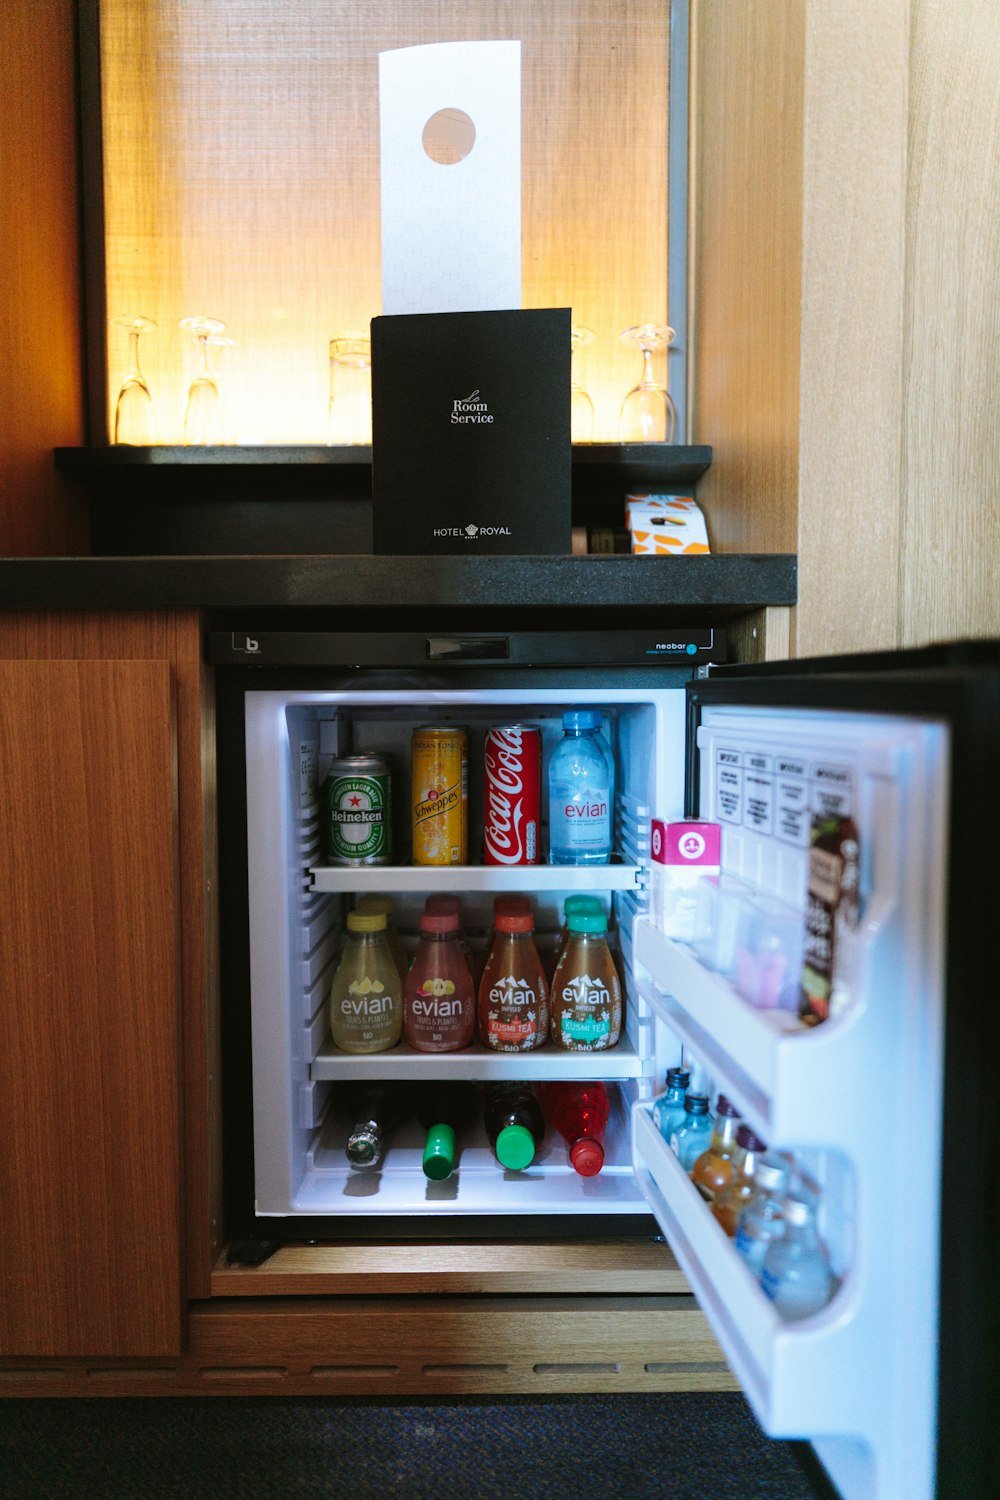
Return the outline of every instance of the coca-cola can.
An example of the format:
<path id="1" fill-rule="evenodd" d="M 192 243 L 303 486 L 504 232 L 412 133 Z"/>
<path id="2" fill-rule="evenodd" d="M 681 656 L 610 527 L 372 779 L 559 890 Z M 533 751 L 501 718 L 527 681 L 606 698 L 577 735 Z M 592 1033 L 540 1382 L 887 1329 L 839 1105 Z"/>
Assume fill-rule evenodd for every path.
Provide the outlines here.
<path id="1" fill-rule="evenodd" d="M 493 727 L 486 733 L 484 750 L 485 770 L 484 800 L 485 804 L 484 863 L 496 865 L 538 864 L 540 859 L 541 761 L 541 731 L 536 727 L 514 724 Z"/>

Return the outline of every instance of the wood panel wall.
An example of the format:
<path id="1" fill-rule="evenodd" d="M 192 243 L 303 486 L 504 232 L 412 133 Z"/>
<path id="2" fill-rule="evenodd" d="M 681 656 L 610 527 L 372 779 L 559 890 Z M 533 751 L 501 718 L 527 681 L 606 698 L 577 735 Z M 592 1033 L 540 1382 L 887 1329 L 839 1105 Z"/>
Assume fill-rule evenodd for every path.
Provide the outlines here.
<path id="1" fill-rule="evenodd" d="M 88 552 L 86 512 L 73 486 L 53 469 L 52 448 L 83 441 L 83 407 L 81 363 L 74 0 L 5 0 L 0 17 L 0 47 L 4 59 L 3 106 L 0 110 L 0 244 L 4 285 L 0 293 L 0 345 L 4 371 L 0 381 L 0 556 L 61 555 Z"/>
<path id="2" fill-rule="evenodd" d="M 225 321 L 239 348 L 225 354 L 223 372 L 234 408 L 231 436 L 242 443 L 326 441 L 327 346 L 333 334 L 365 331 L 380 307 L 378 52 L 437 40 L 516 39 L 522 42 L 523 305 L 568 306 L 598 337 L 577 359 L 577 376 L 598 404 L 599 435 L 616 441 L 619 401 L 641 372 L 641 359 L 618 341 L 623 327 L 667 317 L 667 142 L 669 7 L 663 0 L 551 0 L 544 6 L 521 0 L 414 6 L 403 0 L 308 0 L 292 8 L 251 0 L 237 9 L 218 0 L 103 0 L 101 11 L 109 315 L 140 311 L 157 320 L 159 330 L 143 339 L 142 361 L 157 402 L 158 440 L 178 441 L 183 419 L 186 339 L 177 326 L 180 317 L 205 313 Z M 126 335 L 114 332 L 109 353 L 109 404 L 123 375 Z"/>
<path id="3" fill-rule="evenodd" d="M 906 645 L 966 635 L 1000 635 L 1000 88 L 1000 15 L 995 0 L 912 0 L 906 229 L 904 508 L 902 531 L 901 642 Z"/>
<path id="4" fill-rule="evenodd" d="M 713 445 L 713 464 L 697 491 L 707 511 L 713 545 L 720 552 L 795 552 L 797 541 L 802 200 L 802 139 L 805 12 L 800 0 L 762 0 L 734 6 L 729 0 L 694 0 L 691 13 L 691 351 L 690 391 L 693 440 Z"/>
<path id="5" fill-rule="evenodd" d="M 715 446 L 715 463 L 700 488 L 718 550 L 796 550 L 800 561 L 799 602 L 787 647 L 793 655 L 862 651 L 1000 631 L 1000 486 L 1000 99 L 994 84 L 1000 61 L 1000 26 L 992 0 L 952 6 L 945 0 L 837 0 L 760 0 L 738 7 L 721 0 L 694 0 L 692 254 L 694 436 Z M 785 648 L 772 630 L 768 654 Z"/>
<path id="6" fill-rule="evenodd" d="M 19 614 L 0 612 L 0 661 L 57 662 L 116 660 L 168 663 L 173 683 L 176 721 L 179 888 L 180 1035 L 184 1161 L 183 1208 L 185 1287 L 188 1297 L 206 1297 L 223 1227 L 221 1213 L 222 1185 L 218 1114 L 220 1094 L 217 923 L 217 855 L 215 801 L 215 728 L 212 679 L 202 660 L 200 617 L 195 613 L 44 612 Z M 28 855 L 36 857 L 37 840 L 32 842 Z"/>

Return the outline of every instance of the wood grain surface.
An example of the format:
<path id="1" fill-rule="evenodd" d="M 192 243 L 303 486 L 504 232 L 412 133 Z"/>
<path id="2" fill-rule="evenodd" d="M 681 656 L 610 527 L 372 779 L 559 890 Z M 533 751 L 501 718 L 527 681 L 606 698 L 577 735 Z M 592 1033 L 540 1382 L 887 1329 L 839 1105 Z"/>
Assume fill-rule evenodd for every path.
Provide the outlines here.
<path id="1" fill-rule="evenodd" d="M 0 1347 L 11 1354 L 174 1354 L 181 1339 L 178 900 L 173 696 L 168 662 L 0 661 L 0 754 L 6 781 L 2 852 L 4 922 L 0 926 L 0 968 L 4 1045 L 0 1067 L 0 1197 L 5 1205 L 0 1252 Z"/>
<path id="2" fill-rule="evenodd" d="M 668 1246 L 646 1239 L 578 1240 L 558 1243 L 497 1241 L 477 1243 L 324 1244 L 285 1246 L 258 1267 L 229 1266 L 221 1259 L 212 1278 L 213 1294 L 223 1296 L 317 1295 L 326 1292 L 342 1295 L 459 1294 L 570 1294 L 585 1289 L 596 1294 L 689 1293 L 689 1287 Z"/>
<path id="3" fill-rule="evenodd" d="M 3 5 L 0 29 L 4 65 L 3 106 L 0 110 L 0 158 L 3 162 L 0 198 L 0 241 L 4 282 L 0 295 L 0 339 L 4 368 L 0 389 L 0 556 L 73 555 L 88 552 L 86 511 L 76 483 L 54 470 L 52 448 L 84 441 L 83 413 L 74 33 L 74 0 L 11 0 Z"/>
<path id="4" fill-rule="evenodd" d="M 908 107 L 909 120 L 906 225 L 904 517 L 902 527 L 901 645 L 964 636 L 1000 635 L 1000 170 L 1000 12 L 993 0 L 913 0 Z"/>
<path id="5" fill-rule="evenodd" d="M 200 616 L 196 613 L 92 611 L 81 613 L 58 611 L 26 614 L 0 612 L 0 658 L 36 660 L 152 660 L 171 664 L 177 747 L 177 795 L 180 872 L 180 945 L 182 1012 L 185 1267 L 187 1296 L 208 1296 L 210 1271 L 220 1247 L 222 1190 L 219 1109 L 221 1071 L 219 1059 L 217 920 L 215 916 L 217 876 L 213 678 L 202 662 Z"/>

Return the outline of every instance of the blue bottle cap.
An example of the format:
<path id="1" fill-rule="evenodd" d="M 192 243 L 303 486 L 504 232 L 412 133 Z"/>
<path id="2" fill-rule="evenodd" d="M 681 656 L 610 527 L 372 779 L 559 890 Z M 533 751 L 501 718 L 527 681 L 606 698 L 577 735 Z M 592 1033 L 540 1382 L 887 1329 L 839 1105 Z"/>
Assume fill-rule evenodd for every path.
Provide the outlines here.
<path id="1" fill-rule="evenodd" d="M 603 715 L 597 712 L 585 710 L 563 712 L 563 729 L 574 729 L 579 731 L 600 729 L 603 722 Z"/>

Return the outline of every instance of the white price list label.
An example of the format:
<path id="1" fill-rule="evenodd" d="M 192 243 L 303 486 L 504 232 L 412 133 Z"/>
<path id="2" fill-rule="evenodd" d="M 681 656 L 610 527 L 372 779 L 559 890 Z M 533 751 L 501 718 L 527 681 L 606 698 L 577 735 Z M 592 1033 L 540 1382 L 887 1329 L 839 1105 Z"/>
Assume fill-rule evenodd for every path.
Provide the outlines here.
<path id="1" fill-rule="evenodd" d="M 776 761 L 776 816 L 775 835 L 781 841 L 800 848 L 809 847 L 811 819 L 808 773 L 808 767 L 804 761 L 786 757 L 778 757 Z"/>
<path id="2" fill-rule="evenodd" d="M 315 740 L 302 740 L 299 745 L 299 787 L 300 805 L 304 807 L 315 801 L 317 793 L 317 746 Z"/>
<path id="3" fill-rule="evenodd" d="M 851 767 L 826 763 L 814 763 L 811 768 L 811 802 L 813 812 L 824 817 L 836 816 L 841 817 L 852 815 L 853 810 L 854 777 Z"/>
<path id="4" fill-rule="evenodd" d="M 773 833 L 774 787 L 772 756 L 755 752 L 745 752 L 744 757 L 744 826 L 767 836 Z"/>
<path id="5" fill-rule="evenodd" d="M 743 777 L 743 753 L 737 750 L 718 748 L 716 755 L 716 817 L 718 821 L 733 824 L 741 824 L 743 820 L 744 790 Z"/>

